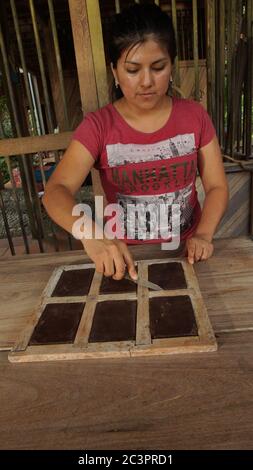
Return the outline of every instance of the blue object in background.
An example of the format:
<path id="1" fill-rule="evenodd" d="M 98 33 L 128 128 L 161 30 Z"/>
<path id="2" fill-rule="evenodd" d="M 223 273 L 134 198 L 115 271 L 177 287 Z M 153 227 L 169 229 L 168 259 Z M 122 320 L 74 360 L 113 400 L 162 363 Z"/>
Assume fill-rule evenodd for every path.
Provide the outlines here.
<path id="1" fill-rule="evenodd" d="M 56 166 L 54 165 L 50 166 L 46 166 L 45 165 L 44 170 L 46 180 L 47 182 L 49 178 L 53 172 Z M 40 168 L 36 168 L 35 170 L 34 168 L 35 179 L 37 183 L 42 183 L 42 177 Z"/>

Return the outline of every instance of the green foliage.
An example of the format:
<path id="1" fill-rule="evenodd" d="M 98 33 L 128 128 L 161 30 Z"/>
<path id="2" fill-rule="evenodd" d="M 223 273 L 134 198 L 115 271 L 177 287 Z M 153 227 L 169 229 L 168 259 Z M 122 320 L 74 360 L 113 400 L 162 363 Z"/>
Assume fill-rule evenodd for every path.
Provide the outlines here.
<path id="1" fill-rule="evenodd" d="M 9 138 L 13 137 L 13 133 L 12 128 L 10 115 L 7 104 L 7 100 L 5 95 L 1 95 L 3 96 L 0 96 L 0 116 L 1 126 L 3 133 L 3 138 Z M 5 159 L 5 158 L 0 156 L 0 171 L 2 175 L 4 183 L 8 182 L 10 178 L 10 177 L 7 165 Z"/>
<path id="2" fill-rule="evenodd" d="M 2 96 L 0 96 L 0 119 L 4 135 L 4 138 L 8 138 L 13 137 L 13 133 L 12 128 L 10 115 L 7 104 L 6 96 L 4 95 Z"/>
<path id="3" fill-rule="evenodd" d="M 2 175 L 4 183 L 5 183 L 10 180 L 10 178 L 8 170 L 4 157 L 0 157 L 0 172 Z"/>

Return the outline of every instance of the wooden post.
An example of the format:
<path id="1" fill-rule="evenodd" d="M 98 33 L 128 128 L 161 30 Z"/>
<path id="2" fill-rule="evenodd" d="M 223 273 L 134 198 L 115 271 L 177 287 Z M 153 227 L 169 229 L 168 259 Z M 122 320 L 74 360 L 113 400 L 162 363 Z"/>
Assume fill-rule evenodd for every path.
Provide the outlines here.
<path id="1" fill-rule="evenodd" d="M 215 0 L 206 0 L 206 26 L 207 48 L 207 105 L 208 111 L 211 115 L 215 125 L 216 124 L 215 101 Z"/>
<path id="2" fill-rule="evenodd" d="M 193 43 L 194 61 L 195 81 L 195 98 L 198 102 L 200 100 L 200 96 L 199 77 L 199 62 L 198 41 L 198 7 L 197 0 L 193 0 L 192 6 L 193 8 Z"/>
<path id="3" fill-rule="evenodd" d="M 99 4 L 99 0 L 86 0 L 86 4 L 87 10 L 89 27 L 91 43 L 93 59 L 96 82 L 98 102 L 100 108 L 105 105 L 109 102 L 108 90 L 107 75 L 105 57 L 103 38 L 102 31 L 101 18 Z"/>
<path id="4" fill-rule="evenodd" d="M 83 114 L 87 112 L 94 111 L 98 108 L 98 103 L 94 68 L 93 61 L 90 37 L 87 10 L 85 0 L 69 0 L 69 5 L 72 28 L 75 51 L 77 68 Z"/>
<path id="5" fill-rule="evenodd" d="M 83 114 L 97 110 L 99 106 L 103 104 L 104 100 L 104 92 L 101 92 L 99 99 L 96 81 L 99 72 L 95 73 L 94 62 L 87 8 L 87 0 L 69 0 L 69 5 L 72 28 L 76 59 L 80 92 Z M 91 174 L 94 194 L 104 194 L 100 179 L 99 174 L 95 169 L 92 169 Z M 98 28 L 97 30 L 102 34 L 102 30 Z M 101 44 L 101 37 L 98 42 Z M 100 79 L 97 85 L 101 84 Z"/>

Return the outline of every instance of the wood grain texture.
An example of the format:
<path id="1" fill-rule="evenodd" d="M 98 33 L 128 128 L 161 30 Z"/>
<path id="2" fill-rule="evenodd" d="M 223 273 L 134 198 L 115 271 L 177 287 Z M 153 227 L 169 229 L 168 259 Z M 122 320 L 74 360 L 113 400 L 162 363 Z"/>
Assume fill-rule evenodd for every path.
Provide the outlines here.
<path id="1" fill-rule="evenodd" d="M 90 35 L 86 2 L 79 0 L 69 0 L 69 6 L 72 28 L 76 59 L 81 100 L 84 113 L 97 110 L 98 105 L 96 83 L 92 52 Z"/>
<path id="2" fill-rule="evenodd" d="M 62 149 L 63 150 L 67 148 L 71 140 L 72 132 L 63 132 L 59 134 L 49 134 L 40 136 L 3 139 L 0 140 L 0 154 L 3 156 L 11 156 L 16 155 L 25 154 L 26 158 L 31 158 L 31 154 L 36 152 L 58 150 Z"/>
<path id="3" fill-rule="evenodd" d="M 99 358 L 130 356 L 189 353 L 217 350 L 217 345 L 193 267 L 184 261 L 173 258 L 169 261 L 158 259 L 136 261 L 136 267 L 140 281 L 151 279 L 163 285 L 164 289 L 157 292 L 142 288 L 140 284 L 136 294 L 136 285 L 125 280 L 119 281 L 103 279 L 99 288 L 99 277 L 91 264 L 63 266 L 55 270 L 43 292 L 39 309 L 27 320 L 27 324 L 21 333 L 8 357 L 11 362 L 29 362 Z M 108 288 L 112 284 L 112 290 L 102 289 L 105 280 Z M 126 282 L 131 285 L 123 294 Z M 186 341 L 185 337 L 191 335 L 192 341 Z M 34 318 L 38 318 L 38 323 L 34 326 Z M 60 343 L 65 343 L 65 346 L 59 347 Z M 60 310 L 58 315 L 57 301 Z M 133 342 L 130 348 L 128 341 Z M 135 292 L 131 292 L 133 284 Z M 71 304 L 70 299 L 76 302 Z M 83 295 L 83 300 L 78 296 Z M 66 343 L 72 343 L 71 347 Z"/>
<path id="4" fill-rule="evenodd" d="M 194 267 L 211 323 L 215 332 L 253 329 L 253 319 L 252 315 L 253 295 L 252 283 L 253 273 L 253 242 L 248 238 L 243 238 L 215 240 L 215 252 L 212 258 L 206 262 L 197 263 Z M 82 264 L 90 261 L 82 251 L 71 252 L 21 256 L 0 259 L 0 349 L 11 349 L 34 309 L 54 269 L 63 264 Z M 169 256 L 171 252 L 161 250 L 160 246 L 148 247 L 143 246 L 131 248 L 131 251 L 136 259 L 164 258 Z M 176 253 L 171 253 L 173 258 Z"/>
<path id="5" fill-rule="evenodd" d="M 253 332 L 219 334 L 219 351 L 213 354 L 170 356 L 108 360 L 86 361 L 13 365 L 8 362 L 6 352 L 0 353 L 1 395 L 0 422 L 0 449 L 147 449 L 251 449 L 253 437 L 253 400 L 252 396 L 253 376 Z"/>

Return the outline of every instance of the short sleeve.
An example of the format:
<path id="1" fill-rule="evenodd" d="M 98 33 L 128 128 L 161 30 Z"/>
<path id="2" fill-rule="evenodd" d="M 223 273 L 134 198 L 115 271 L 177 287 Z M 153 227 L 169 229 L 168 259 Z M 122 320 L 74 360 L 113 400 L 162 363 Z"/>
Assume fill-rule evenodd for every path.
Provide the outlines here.
<path id="1" fill-rule="evenodd" d="M 213 138 L 215 137 L 216 133 L 216 131 L 209 115 L 202 105 L 201 106 L 202 110 L 201 111 L 201 130 L 199 144 L 199 148 L 201 148 L 210 143 Z"/>
<path id="2" fill-rule="evenodd" d="M 83 120 L 74 132 L 72 136 L 72 140 L 76 140 L 86 147 L 96 162 L 101 154 L 102 148 L 102 130 L 100 121 L 95 114 L 91 112 L 92 113 L 87 113 Z"/>

